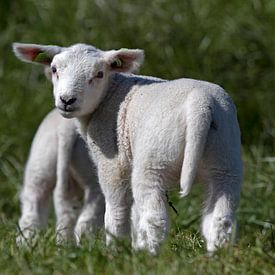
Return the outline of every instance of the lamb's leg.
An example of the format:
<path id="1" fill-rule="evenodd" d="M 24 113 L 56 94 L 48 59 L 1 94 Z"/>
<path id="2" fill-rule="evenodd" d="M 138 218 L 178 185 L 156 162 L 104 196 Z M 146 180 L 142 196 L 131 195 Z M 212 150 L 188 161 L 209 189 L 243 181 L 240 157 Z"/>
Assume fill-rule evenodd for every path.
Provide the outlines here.
<path id="1" fill-rule="evenodd" d="M 131 213 L 131 235 L 132 247 L 137 247 L 137 236 L 139 221 L 140 219 L 137 207 L 134 201 L 132 206 Z"/>
<path id="2" fill-rule="evenodd" d="M 75 125 L 68 120 L 61 125 L 58 130 L 58 137 L 57 172 L 57 180 L 56 187 L 54 191 L 54 202 L 57 224 L 56 222 L 57 242 L 60 243 L 74 239 L 74 229 L 79 212 L 82 204 L 81 199 L 82 191 L 76 181 L 74 181 L 71 170 L 71 162 L 72 154 L 76 140 L 77 134 L 75 130 Z"/>
<path id="3" fill-rule="evenodd" d="M 87 234 L 94 233 L 98 228 L 103 226 L 104 219 L 105 205 L 104 197 L 99 185 L 97 178 L 97 172 L 95 168 L 93 163 L 89 157 L 86 145 L 83 139 L 77 136 L 76 142 L 74 146 L 73 157 L 71 160 L 71 170 L 74 177 L 77 181 L 79 185 L 84 191 L 83 206 L 77 221 L 74 231 L 76 243 L 79 244 L 83 234 Z"/>
<path id="4" fill-rule="evenodd" d="M 21 216 L 19 220 L 19 225 L 20 231 L 17 240 L 17 244 L 24 244 L 26 240 L 31 239 L 36 231 L 45 227 L 47 223 L 49 202 L 49 198 L 55 183 L 56 177 L 56 153 L 54 145 L 47 153 L 43 155 L 43 160 L 37 150 L 37 144 L 34 143 L 25 171 L 23 188 L 20 196 L 21 206 Z"/>
<path id="5" fill-rule="evenodd" d="M 114 239 L 128 237 L 130 232 L 130 216 L 132 200 L 131 193 L 129 189 L 129 185 L 128 182 L 122 181 L 117 181 L 111 184 L 103 184 L 103 183 L 100 177 L 99 179 L 104 195 L 106 204 L 105 217 L 104 217 L 106 236 L 106 242 L 108 246 Z"/>
<path id="6" fill-rule="evenodd" d="M 136 229 L 136 239 L 133 243 L 135 249 L 147 249 L 150 253 L 155 254 L 158 252 L 160 244 L 165 240 L 169 226 L 169 221 L 168 219 L 165 201 L 165 192 L 161 188 L 161 184 L 162 180 L 158 173 L 151 174 L 148 170 L 146 173 L 134 169 L 132 177 L 132 185 L 135 209 L 133 210 L 138 213 L 134 213 L 137 225 L 135 225 Z"/>
<path id="7" fill-rule="evenodd" d="M 82 204 L 82 191 L 75 181 L 70 176 L 69 179 L 60 184 L 57 183 L 56 187 L 54 191 L 54 203 L 56 218 L 56 225 L 57 243 L 63 243 L 67 241 L 72 241 L 74 238 L 74 229 Z"/>
<path id="8" fill-rule="evenodd" d="M 239 201 L 241 181 L 240 177 L 232 175 L 227 175 L 224 173 L 216 173 L 211 176 L 207 182 L 207 197 L 205 203 L 205 207 L 203 215 L 202 230 L 207 243 L 207 249 L 209 252 L 213 252 L 231 238 L 235 216 L 235 211 Z"/>
<path id="9" fill-rule="evenodd" d="M 83 234 L 92 234 L 96 232 L 96 230 L 102 227 L 104 221 L 105 205 L 104 197 L 101 190 L 98 186 L 94 186 L 88 187 L 84 190 L 84 202 L 82 210 L 76 224 L 74 232 L 75 233 L 75 237 L 77 244 L 80 244 L 80 240 Z"/>
<path id="10" fill-rule="evenodd" d="M 27 167 L 25 175 L 25 182 L 21 194 L 20 198 L 21 202 L 21 210 L 22 214 L 19 220 L 19 226 L 20 230 L 19 235 L 17 238 L 17 242 L 19 245 L 25 243 L 25 241 L 32 238 L 37 230 L 42 229 L 46 227 L 48 215 L 49 200 L 50 194 L 53 188 L 54 184 L 54 179 L 48 175 L 45 175 L 44 171 L 40 171 L 40 173 L 36 174 Z"/>

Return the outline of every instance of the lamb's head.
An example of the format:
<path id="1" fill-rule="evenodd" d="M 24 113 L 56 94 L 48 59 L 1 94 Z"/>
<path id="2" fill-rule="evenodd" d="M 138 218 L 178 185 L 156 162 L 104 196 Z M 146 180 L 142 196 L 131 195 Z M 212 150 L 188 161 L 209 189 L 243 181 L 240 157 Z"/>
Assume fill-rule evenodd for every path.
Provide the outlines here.
<path id="1" fill-rule="evenodd" d="M 132 72 L 137 70 L 143 61 L 143 50 L 134 49 L 136 50 L 125 49 L 106 51 L 100 50 L 92 46 L 84 44 L 76 44 L 66 48 L 57 46 L 48 46 L 33 44 L 28 44 L 14 43 L 13 48 L 14 52 L 18 58 L 26 62 L 32 62 L 45 65 L 50 66 L 51 70 L 54 96 L 55 98 L 55 105 L 63 116 L 68 118 L 84 116 L 93 112 L 99 104 L 106 93 L 108 89 L 110 73 L 118 72 Z"/>

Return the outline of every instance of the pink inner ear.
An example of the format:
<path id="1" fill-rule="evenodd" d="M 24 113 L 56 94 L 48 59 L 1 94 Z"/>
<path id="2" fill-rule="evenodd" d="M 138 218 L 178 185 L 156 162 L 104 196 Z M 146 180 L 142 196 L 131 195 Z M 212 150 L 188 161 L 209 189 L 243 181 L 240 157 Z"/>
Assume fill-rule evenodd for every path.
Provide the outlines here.
<path id="1" fill-rule="evenodd" d="M 136 56 L 134 55 L 128 54 L 130 53 L 126 54 L 121 53 L 120 55 L 119 53 L 117 57 L 122 61 L 122 65 L 121 70 L 127 70 L 131 68 L 132 67 L 132 63 L 136 58 Z"/>
<path id="2" fill-rule="evenodd" d="M 37 48 L 31 48 L 19 47 L 18 50 L 24 57 L 25 58 L 28 60 L 34 61 L 38 54 L 44 52 Z"/>
<path id="3" fill-rule="evenodd" d="M 134 61 L 136 58 L 136 56 L 128 53 L 129 54 L 120 54 L 119 53 L 118 58 L 124 61 L 129 62 Z"/>

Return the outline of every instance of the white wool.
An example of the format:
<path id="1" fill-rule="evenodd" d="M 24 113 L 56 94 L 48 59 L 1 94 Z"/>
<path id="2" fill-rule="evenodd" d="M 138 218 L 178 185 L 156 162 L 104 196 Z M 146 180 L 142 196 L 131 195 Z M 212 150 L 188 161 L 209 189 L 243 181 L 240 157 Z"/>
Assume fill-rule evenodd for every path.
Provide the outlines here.
<path id="1" fill-rule="evenodd" d="M 16 243 L 22 244 L 31 239 L 36 231 L 45 227 L 47 223 L 49 203 L 50 197 L 54 190 L 54 202 L 56 218 L 57 242 L 75 239 L 78 243 L 82 235 L 94 232 L 97 228 L 102 226 L 105 207 L 103 195 L 99 186 L 94 166 L 88 155 L 88 151 L 84 142 L 77 132 L 74 119 L 70 120 L 64 119 L 56 110 L 52 110 L 45 118 L 40 125 L 32 144 L 24 175 L 24 184 L 21 193 L 21 210 L 22 214 L 19 221 L 20 232 Z"/>
<path id="2" fill-rule="evenodd" d="M 165 239 L 169 226 L 166 205 L 165 191 L 176 186 L 180 187 L 182 196 L 186 196 L 190 191 L 193 182 L 197 178 L 204 184 L 206 197 L 203 213 L 202 230 L 209 252 L 224 244 L 231 232 L 239 199 L 242 175 L 240 132 L 234 104 L 226 92 L 219 86 L 211 83 L 190 79 L 182 79 L 167 81 L 154 78 L 129 74 L 138 68 L 143 59 L 143 51 L 123 49 L 116 51 L 104 51 L 93 48 L 90 52 L 82 50 L 90 46 L 81 44 L 76 47 L 60 48 L 60 53 L 55 53 L 57 47 L 53 47 L 53 58 L 48 63 L 55 71 L 52 78 L 56 107 L 63 116 L 69 118 L 74 117 L 78 119 L 80 132 L 87 143 L 90 154 L 97 168 L 99 180 L 106 202 L 105 225 L 108 243 L 115 237 L 129 236 L 131 210 L 132 212 L 132 244 L 135 249 L 147 249 L 153 254 L 157 253 L 161 242 Z M 18 55 L 22 60 L 28 59 L 28 55 Z M 28 45 L 24 44 L 20 48 L 28 49 Z M 17 52 L 18 45 L 13 49 Z M 38 46 L 42 51 L 44 46 Z"/>

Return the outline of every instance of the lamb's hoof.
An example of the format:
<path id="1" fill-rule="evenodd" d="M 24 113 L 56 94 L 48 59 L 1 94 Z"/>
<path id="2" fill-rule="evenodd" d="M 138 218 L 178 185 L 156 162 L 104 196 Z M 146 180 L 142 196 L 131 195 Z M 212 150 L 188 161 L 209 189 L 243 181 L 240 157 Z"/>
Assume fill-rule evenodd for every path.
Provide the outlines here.
<path id="1" fill-rule="evenodd" d="M 16 238 L 16 245 L 19 247 L 29 247 L 33 245 L 36 241 L 37 240 L 36 236 L 36 232 L 33 230 L 26 229 L 19 232 L 18 231 L 18 236 Z"/>

